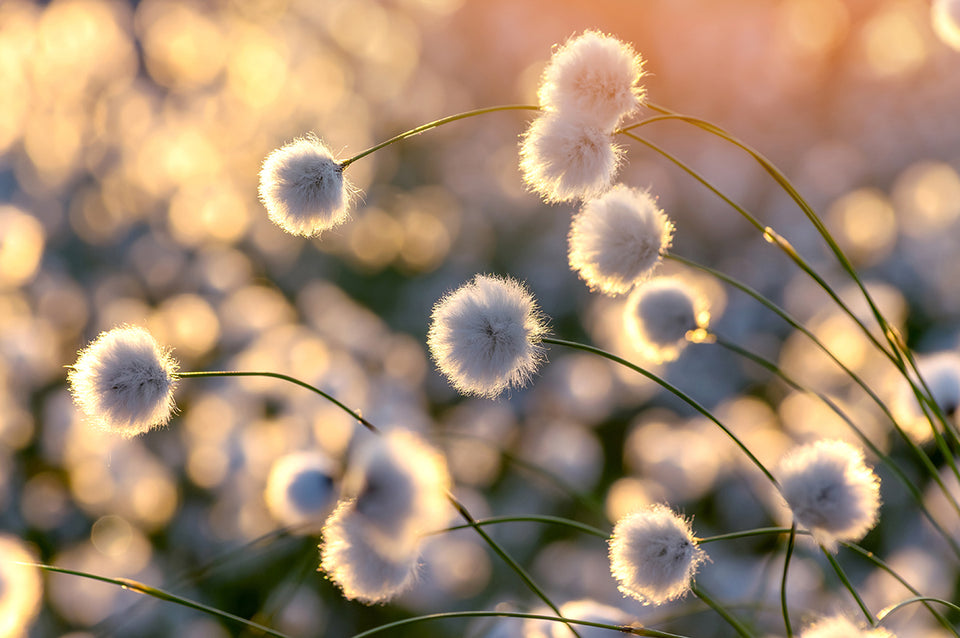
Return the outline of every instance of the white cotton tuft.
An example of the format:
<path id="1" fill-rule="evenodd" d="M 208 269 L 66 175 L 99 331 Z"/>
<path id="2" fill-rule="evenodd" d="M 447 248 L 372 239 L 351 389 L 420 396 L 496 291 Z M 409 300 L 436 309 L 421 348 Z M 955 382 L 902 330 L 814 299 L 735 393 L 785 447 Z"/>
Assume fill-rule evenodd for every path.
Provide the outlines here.
<path id="1" fill-rule="evenodd" d="M 887 630 L 879 627 L 872 629 L 860 626 L 843 616 L 836 615 L 816 621 L 801 632 L 800 638 L 896 638 L 894 634 Z"/>
<path id="2" fill-rule="evenodd" d="M 613 130 L 622 118 L 632 113 L 644 102 L 645 88 L 637 84 L 643 75 L 643 60 L 629 45 L 611 36 L 594 31 L 587 31 L 573 38 L 555 51 L 544 73 L 539 91 L 540 105 L 546 109 L 577 116 L 584 121 L 608 131 Z"/>
<path id="3" fill-rule="evenodd" d="M 624 327 L 631 342 L 644 357 L 653 362 L 660 363 L 676 360 L 686 343 L 691 332 L 706 329 L 710 320 L 705 300 L 686 283 L 675 277 L 663 277 L 650 280 L 633 289 L 624 307 Z"/>
<path id="4" fill-rule="evenodd" d="M 509 388 L 523 386 L 544 358 L 540 340 L 546 331 L 545 319 L 538 309 L 535 301 L 524 285 L 512 279 L 478 274 L 473 280 L 443 297 L 434 307 L 428 334 L 428 344 L 432 357 L 440 370 L 459 391 L 465 394 L 492 398 Z"/>
<path id="5" fill-rule="evenodd" d="M 402 542 L 418 538 L 421 534 L 441 528 L 448 522 L 451 512 L 447 497 L 451 481 L 443 455 L 425 442 L 421 437 L 407 430 L 394 429 L 370 441 L 358 451 L 348 468 L 343 483 L 344 497 L 354 500 L 356 515 L 363 518 L 367 524 Z"/>
<path id="6" fill-rule="evenodd" d="M 315 236 L 344 222 L 348 216 L 348 208 L 352 195 L 352 187 L 344 178 L 342 168 L 326 145 L 314 136 L 308 136 L 293 141 L 275 150 L 265 159 L 260 173 L 259 196 L 268 212 L 270 219 L 288 233 L 308 237 Z"/>
<path id="7" fill-rule="evenodd" d="M 615 526 L 609 544 L 609 555 L 611 572 L 617 581 L 621 592 L 645 604 L 659 605 L 682 597 L 689 591 L 693 577 L 698 567 L 705 559 L 705 555 L 693 536 L 690 523 L 664 505 L 654 505 L 628 515 L 619 520 Z"/>
<path id="8" fill-rule="evenodd" d="M 862 451 L 845 442 L 837 440 L 822 440 L 793 449 L 781 461 L 775 474 L 780 484 L 780 490 L 797 523 L 811 532 L 816 540 L 831 552 L 839 541 L 858 541 L 876 525 L 880 503 L 879 477 L 865 465 Z"/>
<path id="9" fill-rule="evenodd" d="M 960 0 L 934 0 L 931 9 L 932 24 L 934 31 L 943 42 L 955 50 L 960 51 Z"/>
<path id="10" fill-rule="evenodd" d="M 43 584 L 38 568 L 16 563 L 34 563 L 37 559 L 22 541 L 15 536 L 0 535 L 0 637 L 28 636 L 29 628 L 40 609 L 43 592 Z"/>
<path id="11" fill-rule="evenodd" d="M 537 117 L 522 137 L 520 152 L 520 168 L 525 184 L 550 204 L 578 199 L 587 200 L 598 196 L 608 189 L 616 174 L 623 155 L 623 149 L 615 144 L 609 132 L 576 119 L 548 112 Z"/>
<path id="12" fill-rule="evenodd" d="M 371 524 L 367 518 L 356 511 L 354 501 L 347 500 L 341 502 L 328 519 L 323 530 L 323 542 L 320 546 L 321 556 L 320 569 L 340 588 L 347 599 L 360 601 L 367 604 L 384 603 L 409 588 L 416 580 L 418 574 L 420 553 L 419 542 L 412 542 L 409 538 L 399 539 L 391 538 L 390 534 Z"/>
<path id="13" fill-rule="evenodd" d="M 279 458 L 273 463 L 268 477 L 264 495 L 268 509 L 276 521 L 292 528 L 293 533 L 312 534 L 319 531 L 336 503 L 336 492 L 334 485 L 335 466 L 332 460 L 323 453 L 306 451 L 288 454 Z"/>
<path id="14" fill-rule="evenodd" d="M 674 227 L 649 193 L 617 184 L 600 197 L 589 201 L 573 219 L 568 239 L 569 250 L 568 255 L 570 267 L 578 273 L 591 289 L 596 289 L 607 295 L 623 294 L 648 278 L 661 259 L 661 254 L 670 247 Z"/>
<path id="15" fill-rule="evenodd" d="M 953 352 L 941 352 L 923 356 L 917 359 L 917 367 L 922 378 L 931 392 L 933 399 L 948 419 L 956 420 L 960 412 L 960 354 Z M 920 443 L 926 442 L 932 438 L 933 432 L 929 419 L 920 406 L 910 384 L 897 375 L 898 390 L 894 397 L 892 407 L 897 420 L 910 436 Z"/>
<path id="16" fill-rule="evenodd" d="M 102 333 L 81 352 L 68 374 L 68 380 L 73 398 L 86 417 L 99 427 L 129 437 L 144 433 L 169 421 L 175 409 L 173 394 L 176 385 L 178 365 L 167 350 L 161 347 L 147 330 L 142 328 L 124 326 Z"/>

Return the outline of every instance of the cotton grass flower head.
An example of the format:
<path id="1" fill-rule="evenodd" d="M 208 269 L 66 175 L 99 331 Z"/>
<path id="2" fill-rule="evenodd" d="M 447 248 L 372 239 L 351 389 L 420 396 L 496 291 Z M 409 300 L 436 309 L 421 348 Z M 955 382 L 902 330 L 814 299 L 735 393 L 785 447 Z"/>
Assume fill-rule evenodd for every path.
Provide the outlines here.
<path id="1" fill-rule="evenodd" d="M 943 42 L 955 50 L 960 51 L 960 0 L 934 0 L 931 10 L 931 18 L 934 31 Z"/>
<path id="2" fill-rule="evenodd" d="M 624 116 L 631 114 L 644 102 L 645 88 L 637 83 L 643 75 L 643 60 L 629 45 L 609 35 L 589 30 L 569 40 L 555 51 L 544 73 L 539 91 L 540 105 L 546 109 L 576 116 L 586 122 L 605 130 L 612 130 Z"/>
<path id="3" fill-rule="evenodd" d="M 856 624 L 844 616 L 838 615 L 818 620 L 804 629 L 799 638 L 896 638 L 894 634 L 883 628 L 866 628 Z"/>
<path id="4" fill-rule="evenodd" d="M 528 188 L 540 195 L 546 203 L 555 203 L 579 199 L 585 200 L 597 197 L 610 187 L 623 157 L 623 149 L 614 143 L 610 132 L 572 117 L 546 112 L 537 117 L 522 137 L 520 149 L 520 167 L 523 179 Z"/>
<path id="5" fill-rule="evenodd" d="M 665 505 L 657 504 L 637 511 L 622 518 L 616 523 L 609 544 L 609 555 L 611 571 L 622 593 L 645 604 L 659 605 L 684 596 L 690 589 L 694 574 L 706 557 L 693 536 L 690 522 L 675 513 Z"/>
<path id="6" fill-rule="evenodd" d="M 19 538 L 8 535 L 0 535 L 0 638 L 13 638 L 28 635 L 29 627 L 39 611 L 43 590 L 43 586 L 39 570 L 35 567 L 17 563 L 34 563 L 36 559 Z"/>
<path id="7" fill-rule="evenodd" d="M 271 152 L 264 162 L 260 172 L 259 196 L 267 211 L 270 219 L 288 233 L 308 237 L 315 236 L 344 222 L 348 216 L 348 207 L 352 197 L 353 189 L 343 175 L 343 168 L 334 158 L 330 149 L 315 136 L 307 136 L 293 141 Z"/>
<path id="8" fill-rule="evenodd" d="M 509 388 L 524 386 L 544 358 L 540 340 L 547 330 L 545 320 L 535 301 L 524 285 L 511 278 L 478 274 L 473 280 L 445 296 L 434 306 L 427 341 L 432 357 L 439 369 L 457 390 L 465 394 L 493 398 Z"/>
<path id="9" fill-rule="evenodd" d="M 312 534 L 319 531 L 336 503 L 336 492 L 334 486 L 335 465 L 327 455 L 317 451 L 304 451 L 285 455 L 277 459 L 272 466 L 267 481 L 264 495 L 267 506 L 272 516 L 280 523 L 291 528 L 294 533 Z"/>
<path id="10" fill-rule="evenodd" d="M 780 492 L 792 512 L 797 523 L 810 531 L 818 542 L 830 551 L 834 550 L 838 541 L 858 541 L 876 525 L 880 503 L 879 477 L 865 465 L 863 451 L 841 440 L 820 440 L 794 449 L 782 459 L 775 474 L 780 484 Z"/>
<path id="11" fill-rule="evenodd" d="M 176 385 L 178 364 L 166 348 L 161 347 L 147 330 L 133 326 L 123 326 L 102 333 L 81 352 L 68 374 L 68 381 L 75 402 L 90 421 L 102 429 L 118 433 L 125 437 L 135 436 L 167 423 L 175 411 L 173 396 Z"/>
<path id="12" fill-rule="evenodd" d="M 676 359 L 688 341 L 701 339 L 709 323 L 710 316 L 704 297 L 693 289 L 691 285 L 676 277 L 659 277 L 647 281 L 636 287 L 628 298 L 624 307 L 624 328 L 633 346 L 647 359 L 656 363 L 670 362 Z"/>
<path id="13" fill-rule="evenodd" d="M 670 247 L 674 227 L 649 193 L 622 185 L 617 185 L 599 197 L 589 201 L 573 219 L 568 238 L 570 267 L 577 272 L 590 288 L 608 295 L 622 294 L 647 279 L 660 262 L 662 253 Z"/>
<path id="14" fill-rule="evenodd" d="M 356 511 L 354 501 L 348 500 L 340 503 L 324 525 L 320 569 L 340 588 L 347 599 L 360 601 L 367 604 L 384 603 L 406 590 L 415 582 L 418 575 L 420 552 L 419 544 L 405 537 L 400 543 L 391 540 L 388 533 L 371 524 L 368 519 Z"/>
<path id="15" fill-rule="evenodd" d="M 956 420 L 960 406 L 960 354 L 953 352 L 942 352 L 917 358 L 917 365 L 920 375 L 930 391 L 935 402 L 947 418 Z M 926 415 L 920 407 L 911 385 L 899 375 L 895 375 L 896 391 L 892 404 L 893 411 L 899 423 L 917 442 L 922 443 L 931 439 L 933 435 L 931 425 Z"/>

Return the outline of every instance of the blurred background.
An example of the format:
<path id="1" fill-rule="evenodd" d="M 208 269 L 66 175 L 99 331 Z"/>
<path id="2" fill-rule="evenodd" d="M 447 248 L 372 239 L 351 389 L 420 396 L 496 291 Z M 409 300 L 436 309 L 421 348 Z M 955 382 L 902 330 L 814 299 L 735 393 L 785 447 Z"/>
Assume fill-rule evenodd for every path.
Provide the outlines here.
<path id="1" fill-rule="evenodd" d="M 583 339 L 630 357 L 619 322 L 621 301 L 592 295 L 567 267 L 565 238 L 574 206 L 545 206 L 524 189 L 517 167 L 517 145 L 531 114 L 511 111 L 461 121 L 387 148 L 350 166 L 347 175 L 363 192 L 350 222 L 311 241 L 286 235 L 269 222 L 256 194 L 259 165 L 272 148 L 313 131 L 344 158 L 421 123 L 481 106 L 535 102 L 537 82 L 554 46 L 589 28 L 630 41 L 645 58 L 649 100 L 721 125 L 777 163 L 815 207 L 910 344 L 923 355 L 956 349 L 960 302 L 960 57 L 924 0 L 601 0 L 596 2 L 427 0 L 59 0 L 49 3 L 0 0 L 0 528 L 47 563 L 109 576 L 139 579 L 297 636 L 346 636 L 399 617 L 458 609 L 534 609 L 537 603 L 472 533 L 438 535 L 426 546 L 422 582 L 392 605 L 372 608 L 346 602 L 317 568 L 317 538 L 283 534 L 265 499 L 266 480 L 275 461 L 294 451 L 321 450 L 341 472 L 357 432 L 348 417 L 301 389 L 266 380 L 183 380 L 176 396 L 181 411 L 168 428 L 128 441 L 100 434 L 79 416 L 65 387 L 65 368 L 97 333 L 123 323 L 146 326 L 189 369 L 261 369 L 287 373 L 321 386 L 380 426 L 416 428 L 447 452 L 459 494 L 477 516 L 534 513 L 568 516 L 604 528 L 638 504 L 666 501 L 692 517 L 699 536 L 786 521 L 773 496 L 716 428 L 652 386 L 593 357 L 555 350 L 532 387 L 496 401 L 461 400 L 431 366 L 423 343 L 433 302 L 478 272 L 510 274 L 527 282 L 560 338 Z M 661 157 L 634 144 L 619 180 L 652 191 L 677 227 L 674 252 L 736 276 L 790 309 L 891 403 L 900 395 L 894 374 L 822 293 L 728 207 Z M 855 439 L 834 414 L 716 346 L 703 343 L 658 370 L 713 410 L 770 465 L 792 444 L 827 436 Z M 604 541 L 541 525 L 512 523 L 493 531 L 558 602 L 594 597 L 659 628 L 704 637 L 733 635 L 694 598 L 652 610 L 621 598 L 609 574 Z M 709 300 L 717 332 L 764 355 L 842 404 L 873 440 L 927 485 L 878 409 L 802 337 L 752 300 L 701 274 L 667 263 L 662 271 L 694 279 Z M 42 608 L 25 636 L 243 636 L 241 627 L 93 581 L 46 574 Z M 842 291 L 849 285 L 795 205 L 742 153 L 686 125 L 663 123 L 641 129 L 787 238 Z M 882 471 L 885 504 L 881 526 L 864 541 L 927 594 L 958 599 L 958 565 L 933 538 L 902 487 Z M 774 636 L 779 629 L 777 544 L 768 540 L 711 545 L 698 582 Z M 814 549 L 802 547 L 793 564 L 790 594 L 798 621 L 852 607 Z M 420 624 L 392 635 L 520 635 L 521 623 L 455 621 Z M 840 554 L 873 609 L 908 597 L 894 581 Z M 916 605 L 891 623 L 906 636 L 941 636 Z M 960 522 L 932 493 L 928 505 L 957 534 Z"/>

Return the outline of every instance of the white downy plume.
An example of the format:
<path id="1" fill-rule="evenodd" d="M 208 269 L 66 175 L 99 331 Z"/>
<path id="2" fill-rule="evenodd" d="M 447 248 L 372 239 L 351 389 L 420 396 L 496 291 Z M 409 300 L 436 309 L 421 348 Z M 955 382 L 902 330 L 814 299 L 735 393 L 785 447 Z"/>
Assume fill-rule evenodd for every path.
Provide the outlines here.
<path id="1" fill-rule="evenodd" d="M 704 298 L 693 290 L 690 285 L 675 277 L 662 277 L 652 279 L 636 287 L 628 298 L 624 308 L 624 327 L 631 342 L 645 358 L 656 363 L 668 362 L 676 359 L 686 344 L 691 332 L 707 329 L 710 317 Z"/>
<path id="2" fill-rule="evenodd" d="M 392 539 L 390 534 L 371 524 L 367 518 L 356 511 L 354 500 L 342 501 L 328 519 L 324 528 L 320 567 L 341 590 L 346 598 L 370 604 L 386 602 L 410 587 L 417 578 L 420 557 L 419 542 L 412 542 L 410 538 Z"/>
<path id="3" fill-rule="evenodd" d="M 512 279 L 478 274 L 473 280 L 445 296 L 434 306 L 428 336 L 428 344 L 431 355 L 440 370 L 461 393 L 492 398 L 509 388 L 523 386 L 544 358 L 539 341 L 546 331 L 545 321 L 532 296 L 522 284 Z"/>
<path id="4" fill-rule="evenodd" d="M 821 619 L 804 629 L 799 638 L 896 638 L 894 634 L 887 630 L 879 627 L 872 629 L 859 626 L 844 616 L 837 615 Z"/>
<path id="5" fill-rule="evenodd" d="M 577 119 L 549 112 L 536 117 L 522 138 L 520 152 L 520 168 L 525 184 L 549 203 L 554 203 L 580 199 L 585 200 L 597 197 L 609 188 L 616 174 L 623 155 L 623 149 L 616 145 L 608 131 L 585 123 Z"/>
<path id="6" fill-rule="evenodd" d="M 299 534 L 312 534 L 319 531 L 336 503 L 336 491 L 334 487 L 335 466 L 332 460 L 321 452 L 305 451 L 290 453 L 279 458 L 273 463 L 268 477 L 264 495 L 267 506 L 273 518 L 283 525 L 291 527 L 291 532 Z"/>
<path id="7" fill-rule="evenodd" d="M 259 196 L 272 221 L 291 234 L 308 237 L 315 236 L 344 222 L 348 217 L 348 208 L 353 190 L 349 182 L 345 180 L 342 168 L 326 145 L 314 136 L 307 136 L 293 141 L 275 150 L 265 159 L 260 172 Z"/>
<path id="8" fill-rule="evenodd" d="M 795 448 L 782 459 L 775 474 L 780 484 L 781 493 L 799 525 L 809 530 L 820 544 L 832 551 L 838 541 L 858 541 L 877 524 L 880 502 L 879 477 L 865 465 L 863 452 L 848 443 L 838 440 L 822 440 Z"/>
<path id="9" fill-rule="evenodd" d="M 947 418 L 956 421 L 960 407 L 960 354 L 953 352 L 942 352 L 918 357 L 917 364 L 920 374 L 932 394 L 934 400 Z M 902 427 L 919 443 L 926 442 L 933 437 L 930 421 L 920 406 L 910 384 L 897 374 L 897 389 L 892 405 L 895 416 Z"/>
<path id="10" fill-rule="evenodd" d="M 37 559 L 18 538 L 5 534 L 0 536 L 0 638 L 14 638 L 28 635 L 30 626 L 39 611 L 43 592 L 43 584 L 38 568 L 16 563 L 34 563 Z"/>
<path id="11" fill-rule="evenodd" d="M 102 333 L 81 352 L 68 374 L 68 380 L 74 400 L 88 419 L 103 429 L 119 433 L 125 437 L 131 437 L 168 423 L 175 409 L 173 395 L 176 385 L 178 364 L 166 349 L 162 348 L 148 331 L 143 328 L 124 326 Z"/>
<path id="12" fill-rule="evenodd" d="M 931 9 L 932 24 L 934 31 L 943 42 L 955 50 L 960 51 L 960 0 L 934 0 Z"/>
<path id="13" fill-rule="evenodd" d="M 622 185 L 617 185 L 599 197 L 589 201 L 573 219 L 568 238 L 569 249 L 568 256 L 570 267 L 584 279 L 589 287 L 608 295 L 621 295 L 648 278 L 661 259 L 661 254 L 670 248 L 674 227 L 649 193 Z"/>
<path id="14" fill-rule="evenodd" d="M 658 605 L 682 597 L 689 591 L 693 577 L 698 567 L 705 559 L 705 554 L 698 545 L 692 533 L 690 522 L 676 514 L 667 506 L 658 504 L 639 510 L 620 519 L 615 526 L 609 544 L 609 555 L 611 572 L 617 581 L 621 592 L 645 604 Z"/>
<path id="15" fill-rule="evenodd" d="M 539 91 L 540 105 L 546 109 L 576 116 L 586 122 L 611 132 L 623 117 L 632 113 L 644 102 L 645 88 L 637 83 L 643 75 L 643 60 L 629 45 L 611 36 L 595 31 L 588 31 L 571 39 L 555 51 L 544 73 Z"/>

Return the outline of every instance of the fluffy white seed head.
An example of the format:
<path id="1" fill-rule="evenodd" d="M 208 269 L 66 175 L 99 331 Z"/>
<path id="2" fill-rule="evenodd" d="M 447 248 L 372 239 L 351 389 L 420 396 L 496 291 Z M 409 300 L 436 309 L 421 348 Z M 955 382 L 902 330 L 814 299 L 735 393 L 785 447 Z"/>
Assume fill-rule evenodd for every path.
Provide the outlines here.
<path id="1" fill-rule="evenodd" d="M 880 627 L 872 629 L 860 626 L 843 616 L 836 615 L 816 621 L 802 631 L 799 638 L 895 638 L 894 634 L 887 630 Z"/>
<path id="2" fill-rule="evenodd" d="M 578 117 L 605 130 L 613 130 L 622 118 L 634 112 L 643 102 L 646 90 L 638 83 L 643 74 L 643 60 L 630 45 L 596 31 L 588 31 L 569 40 L 555 51 L 544 73 L 539 91 L 539 99 L 542 107 Z"/>
<path id="3" fill-rule="evenodd" d="M 286 526 L 290 526 L 295 533 L 312 534 L 319 531 L 336 502 L 336 491 L 334 487 L 335 466 L 332 460 L 323 453 L 308 451 L 288 454 L 277 459 L 271 467 L 264 494 L 267 506 L 274 519 Z"/>
<path id="4" fill-rule="evenodd" d="M 918 358 L 917 365 L 921 376 L 932 394 L 933 399 L 947 417 L 955 421 L 960 413 L 960 354 L 953 352 L 942 352 Z M 911 387 L 901 376 L 897 375 L 897 388 L 892 407 L 899 423 L 917 442 L 924 442 L 932 438 L 933 434 L 929 420 L 921 408 Z"/>
<path id="5" fill-rule="evenodd" d="M 522 137 L 520 152 L 520 168 L 525 184 L 549 203 L 561 202 L 579 199 L 587 200 L 598 196 L 608 189 L 616 174 L 623 155 L 623 150 L 613 142 L 612 136 L 605 130 L 583 122 L 576 118 L 547 112 L 536 118 Z"/>
<path id="6" fill-rule="evenodd" d="M 349 182 L 345 180 L 341 166 L 334 158 L 329 148 L 314 136 L 307 136 L 293 141 L 275 150 L 265 159 L 260 172 L 259 195 L 272 221 L 291 234 L 308 237 L 317 235 L 344 222 L 348 216 L 348 208 L 353 192 Z"/>
<path id="7" fill-rule="evenodd" d="M 342 590 L 345 598 L 369 604 L 386 602 L 407 589 L 415 582 L 418 574 L 420 552 L 418 542 L 398 542 L 378 527 L 371 524 L 369 519 L 356 511 L 354 501 L 346 500 L 341 502 L 328 519 L 323 530 L 323 542 L 320 546 L 321 558 L 320 569 Z"/>
<path id="8" fill-rule="evenodd" d="M 175 409 L 173 395 L 176 385 L 178 364 L 166 349 L 160 346 L 150 333 L 143 328 L 124 326 L 102 333 L 81 352 L 68 374 L 68 381 L 75 402 L 88 419 L 98 427 L 130 437 L 144 433 L 169 421 Z"/>
<path id="9" fill-rule="evenodd" d="M 934 0 L 931 10 L 932 24 L 935 32 L 944 43 L 956 50 L 960 51 L 960 0 Z"/>
<path id="10" fill-rule="evenodd" d="M 710 317 L 704 298 L 683 281 L 673 277 L 663 277 L 649 280 L 634 289 L 624 307 L 624 327 L 631 342 L 644 357 L 656 363 L 671 361 L 677 359 L 692 332 L 707 329 Z"/>
<path id="11" fill-rule="evenodd" d="M 681 517 L 664 505 L 654 505 L 628 515 L 619 520 L 615 526 L 609 544 L 609 554 L 611 571 L 622 593 L 646 604 L 658 605 L 681 597 L 689 591 L 692 579 L 698 567 L 705 559 L 705 555 L 694 538 L 689 521 Z"/>
<path id="12" fill-rule="evenodd" d="M 568 255 L 570 267 L 577 272 L 590 288 L 609 295 L 623 294 L 648 278 L 671 243 L 674 227 L 649 193 L 622 185 L 617 185 L 599 197 L 589 201 L 573 219 L 568 239 L 569 250 Z"/>
<path id="13" fill-rule="evenodd" d="M 447 523 L 451 511 L 446 497 L 451 482 L 444 456 L 417 435 L 407 430 L 396 429 L 372 440 L 359 450 L 348 467 L 343 486 L 344 497 L 354 500 L 355 515 L 364 519 L 368 527 L 380 530 L 383 535 L 399 543 L 415 542 L 421 534 L 443 527 Z"/>
<path id="14" fill-rule="evenodd" d="M 42 580 L 37 568 L 16 563 L 34 563 L 37 559 L 17 537 L 6 535 L 0 535 L 0 637 L 28 636 L 29 627 L 39 611 L 43 590 Z"/>
<path id="15" fill-rule="evenodd" d="M 434 362 L 456 389 L 465 394 L 492 398 L 509 388 L 523 386 L 544 358 L 540 340 L 546 331 L 545 319 L 538 309 L 535 301 L 524 285 L 511 278 L 483 275 L 477 275 L 473 280 L 443 297 L 434 307 L 428 334 L 428 345 Z"/>
<path id="16" fill-rule="evenodd" d="M 845 442 L 837 440 L 822 440 L 795 448 L 782 459 L 775 474 L 780 484 L 780 490 L 797 523 L 810 531 L 818 542 L 828 549 L 834 549 L 838 541 L 858 541 L 877 523 L 880 503 L 879 478 L 865 463 L 862 451 Z"/>

